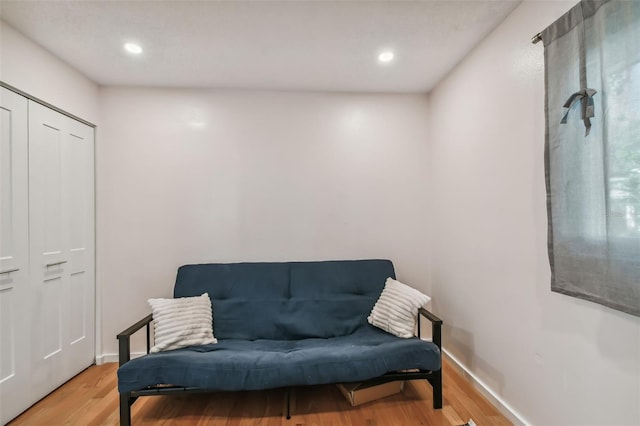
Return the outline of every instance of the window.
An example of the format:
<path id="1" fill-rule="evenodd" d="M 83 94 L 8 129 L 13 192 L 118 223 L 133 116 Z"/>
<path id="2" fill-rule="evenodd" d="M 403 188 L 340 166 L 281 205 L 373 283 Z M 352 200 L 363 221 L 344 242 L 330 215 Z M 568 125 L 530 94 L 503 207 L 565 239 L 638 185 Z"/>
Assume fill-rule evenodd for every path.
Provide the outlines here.
<path id="1" fill-rule="evenodd" d="M 621 102 L 611 102 L 609 113 L 616 118 L 617 126 L 609 126 L 607 133 L 607 139 L 610 145 L 608 187 L 609 185 L 609 216 L 611 223 L 611 231 L 613 235 L 623 238 L 640 238 L 640 143 L 640 75 L 640 63 L 630 65 L 628 69 L 612 73 L 607 78 L 607 88 L 613 96 Z"/>

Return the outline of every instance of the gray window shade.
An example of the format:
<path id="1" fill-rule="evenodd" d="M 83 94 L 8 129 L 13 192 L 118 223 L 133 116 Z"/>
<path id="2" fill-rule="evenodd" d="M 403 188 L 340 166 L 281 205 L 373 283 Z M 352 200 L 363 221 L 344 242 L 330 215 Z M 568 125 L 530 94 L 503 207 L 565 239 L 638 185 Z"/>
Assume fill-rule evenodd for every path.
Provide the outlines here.
<path id="1" fill-rule="evenodd" d="M 541 33 L 545 48 L 546 113 L 546 144 L 545 157 L 549 230 L 548 248 L 552 274 L 551 287 L 553 291 L 593 301 L 640 317 L 640 1 L 601 1 L 582 1 Z"/>

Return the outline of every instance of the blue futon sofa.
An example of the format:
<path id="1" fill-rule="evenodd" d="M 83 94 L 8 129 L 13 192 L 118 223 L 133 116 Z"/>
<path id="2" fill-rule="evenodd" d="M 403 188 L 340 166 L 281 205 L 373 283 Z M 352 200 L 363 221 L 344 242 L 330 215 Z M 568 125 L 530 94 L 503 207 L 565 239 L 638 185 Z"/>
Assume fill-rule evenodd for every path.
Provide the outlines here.
<path id="1" fill-rule="evenodd" d="M 151 314 L 118 335 L 119 351 L 118 387 L 120 395 L 120 425 L 131 425 L 131 406 L 139 396 L 178 394 L 189 392 L 255 390 L 277 388 L 290 388 L 298 386 L 334 383 L 361 382 L 371 385 L 397 380 L 427 379 L 432 384 L 434 409 L 442 406 L 440 319 L 423 308 L 419 313 L 432 322 L 433 343 L 416 338 L 400 338 L 372 326 L 366 320 L 380 294 L 388 277 L 395 278 L 393 263 L 387 260 L 354 260 L 311 262 L 210 264 L 188 265 L 179 268 L 174 289 L 174 298 L 210 294 L 213 313 L 213 330 L 218 343 L 149 354 Z M 145 326 L 147 331 L 147 355 L 130 360 L 130 336 Z"/>

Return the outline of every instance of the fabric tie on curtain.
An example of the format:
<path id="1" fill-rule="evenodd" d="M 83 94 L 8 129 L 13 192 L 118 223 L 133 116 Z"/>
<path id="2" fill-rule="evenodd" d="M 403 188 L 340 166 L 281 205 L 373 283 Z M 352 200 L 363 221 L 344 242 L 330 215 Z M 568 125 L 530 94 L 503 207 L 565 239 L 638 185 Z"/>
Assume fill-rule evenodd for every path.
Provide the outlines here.
<path id="1" fill-rule="evenodd" d="M 584 88 L 572 94 L 564 104 L 563 107 L 567 109 L 561 120 L 561 124 L 566 124 L 569 112 L 575 103 L 582 100 L 582 109 L 581 118 L 583 119 L 585 126 L 585 137 L 589 135 L 591 127 L 591 123 L 590 118 L 595 117 L 593 96 L 598 92 L 596 90 L 588 88 Z"/>

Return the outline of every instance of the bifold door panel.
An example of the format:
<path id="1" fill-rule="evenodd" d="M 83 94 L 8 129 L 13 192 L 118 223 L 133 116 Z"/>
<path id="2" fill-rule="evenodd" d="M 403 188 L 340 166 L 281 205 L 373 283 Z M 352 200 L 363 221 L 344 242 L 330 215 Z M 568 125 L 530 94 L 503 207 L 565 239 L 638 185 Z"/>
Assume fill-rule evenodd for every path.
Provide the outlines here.
<path id="1" fill-rule="evenodd" d="M 28 279 L 29 258 L 28 234 L 28 102 L 26 98 L 4 88 L 0 88 L 0 114 L 1 118 L 0 131 L 0 208 L 0 421 L 2 425 L 31 405 L 30 378 L 30 362 L 29 358 L 31 337 L 27 331 L 31 329 L 28 307 L 31 295 Z"/>

